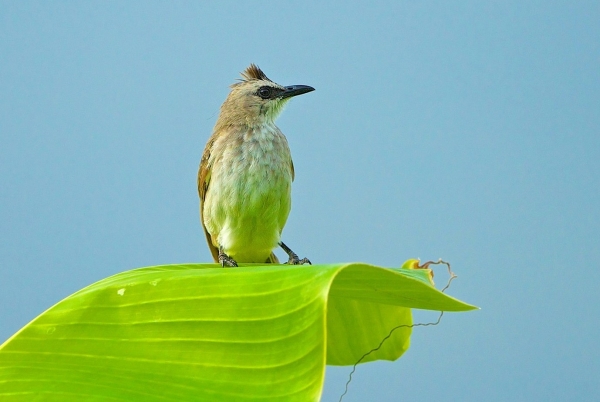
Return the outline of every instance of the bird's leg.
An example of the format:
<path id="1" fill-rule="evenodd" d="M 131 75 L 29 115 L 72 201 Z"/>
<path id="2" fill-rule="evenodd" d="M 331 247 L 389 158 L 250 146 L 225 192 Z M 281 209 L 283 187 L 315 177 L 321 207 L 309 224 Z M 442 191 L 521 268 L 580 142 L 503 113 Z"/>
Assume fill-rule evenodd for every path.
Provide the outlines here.
<path id="1" fill-rule="evenodd" d="M 312 264 L 309 259 L 305 258 L 301 259 L 299 259 L 298 255 L 292 251 L 289 247 L 282 242 L 279 242 L 280 247 L 288 254 L 289 258 L 287 263 L 285 264 L 296 265 L 302 265 L 308 263 L 309 265 L 313 265 Z"/>
<path id="2" fill-rule="evenodd" d="M 236 261 L 232 258 L 226 254 L 224 252 L 222 248 L 219 248 L 219 250 L 218 259 L 222 267 L 238 267 L 238 265 Z"/>

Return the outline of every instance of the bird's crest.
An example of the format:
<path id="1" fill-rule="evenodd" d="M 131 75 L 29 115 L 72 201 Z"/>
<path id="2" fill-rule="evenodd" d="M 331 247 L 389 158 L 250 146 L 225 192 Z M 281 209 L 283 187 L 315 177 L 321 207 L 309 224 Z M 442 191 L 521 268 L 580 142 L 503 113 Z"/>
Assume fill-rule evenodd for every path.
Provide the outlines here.
<path id="1" fill-rule="evenodd" d="M 263 80 L 270 81 L 272 82 L 258 66 L 252 63 L 245 71 L 241 73 L 243 80 L 241 81 Z"/>

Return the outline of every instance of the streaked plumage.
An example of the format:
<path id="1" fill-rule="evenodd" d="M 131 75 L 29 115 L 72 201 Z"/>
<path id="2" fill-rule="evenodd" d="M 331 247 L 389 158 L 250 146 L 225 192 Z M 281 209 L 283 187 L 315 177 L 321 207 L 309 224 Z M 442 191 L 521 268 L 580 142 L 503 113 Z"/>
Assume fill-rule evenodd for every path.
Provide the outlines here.
<path id="1" fill-rule="evenodd" d="M 235 267 L 235 262 L 278 262 L 272 251 L 280 244 L 290 257 L 289 263 L 310 262 L 306 259 L 301 260 L 281 242 L 280 236 L 291 208 L 291 184 L 294 178 L 294 170 L 290 151 L 286 138 L 274 122 L 285 104 L 293 96 L 315 90 L 306 86 L 282 86 L 273 82 L 253 63 L 242 74 L 243 79 L 231 86 L 231 91 L 221 108 L 219 117 L 203 153 L 198 175 L 198 188 L 200 199 L 200 213 L 208 244 L 215 261 Z"/>

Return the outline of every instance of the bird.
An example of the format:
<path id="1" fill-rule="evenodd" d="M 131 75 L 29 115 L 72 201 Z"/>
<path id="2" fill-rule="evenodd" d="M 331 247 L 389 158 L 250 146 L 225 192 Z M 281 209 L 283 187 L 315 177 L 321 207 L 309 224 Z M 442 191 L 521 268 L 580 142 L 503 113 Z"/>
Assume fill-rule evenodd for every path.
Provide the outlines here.
<path id="1" fill-rule="evenodd" d="M 286 137 L 274 123 L 286 104 L 293 97 L 313 91 L 313 87 L 305 85 L 282 86 L 269 79 L 257 65 L 251 64 L 241 74 L 242 78 L 230 86 L 231 90 L 221 107 L 219 116 L 201 157 L 197 180 L 200 203 L 200 215 L 208 246 L 215 262 L 220 263 L 222 267 L 237 267 L 239 263 L 280 263 L 273 251 L 280 246 L 289 257 L 287 263 L 295 265 L 312 264 L 308 258 L 299 258 L 281 239 L 281 234 L 291 209 L 291 187 L 295 174 L 290 150 Z"/>

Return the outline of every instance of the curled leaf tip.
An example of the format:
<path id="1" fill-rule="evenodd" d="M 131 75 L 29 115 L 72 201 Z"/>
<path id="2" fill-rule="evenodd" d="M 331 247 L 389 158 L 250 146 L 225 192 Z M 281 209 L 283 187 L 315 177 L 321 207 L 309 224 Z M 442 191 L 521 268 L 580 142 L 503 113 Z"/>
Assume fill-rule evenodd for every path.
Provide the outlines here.
<path id="1" fill-rule="evenodd" d="M 420 259 L 409 259 L 402 264 L 401 268 L 404 269 L 423 269 L 427 271 L 428 272 L 429 280 L 432 286 L 435 286 L 434 281 L 433 282 L 434 275 L 433 271 L 429 267 L 430 264 L 435 263 L 430 261 L 422 265 L 420 265 Z"/>

